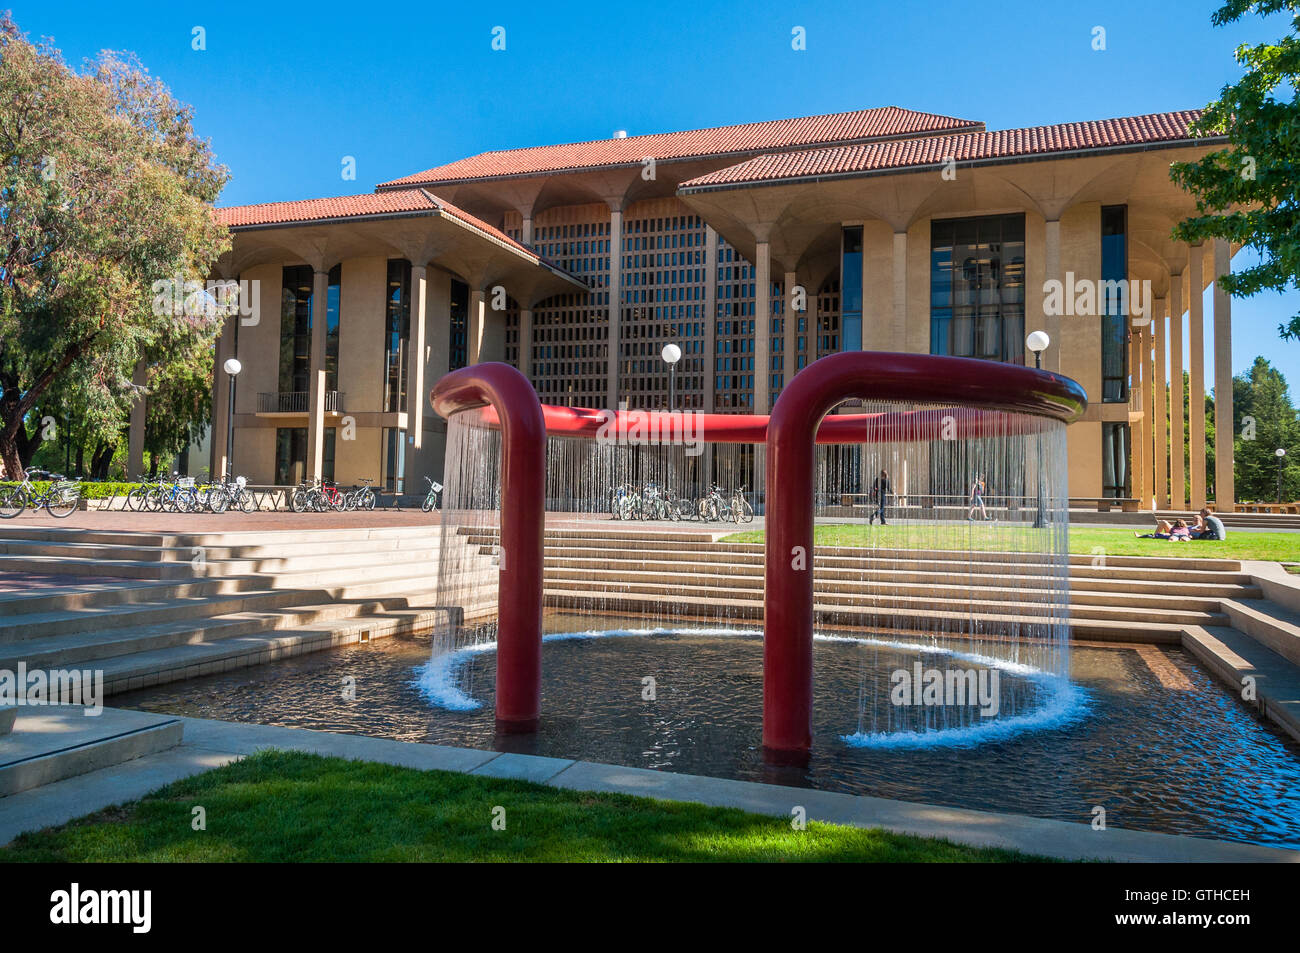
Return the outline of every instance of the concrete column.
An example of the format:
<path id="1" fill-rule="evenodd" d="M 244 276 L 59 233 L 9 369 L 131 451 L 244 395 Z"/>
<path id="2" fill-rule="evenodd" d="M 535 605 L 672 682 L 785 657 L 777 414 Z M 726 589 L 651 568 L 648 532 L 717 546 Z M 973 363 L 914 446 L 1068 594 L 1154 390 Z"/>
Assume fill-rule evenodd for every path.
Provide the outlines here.
<path id="1" fill-rule="evenodd" d="M 799 319 L 807 313 L 795 311 L 793 305 L 793 291 L 797 283 L 797 277 L 795 271 L 786 271 L 784 275 L 783 283 L 784 301 L 783 310 L 784 320 L 783 343 L 783 364 L 784 386 L 788 386 L 797 372 L 797 344 Z"/>
<path id="2" fill-rule="evenodd" d="M 519 350 L 518 368 L 524 376 L 531 380 L 533 353 L 533 323 L 534 317 L 532 308 L 521 308 L 519 314 L 519 340 L 518 344 Z"/>
<path id="3" fill-rule="evenodd" d="M 426 287 L 425 302 L 428 328 L 426 334 L 428 357 L 426 364 L 426 400 L 433 387 L 450 369 L 450 336 L 451 325 L 450 302 L 451 278 L 447 272 L 435 269 L 426 275 Z"/>
<path id="4" fill-rule="evenodd" d="M 521 233 L 521 244 L 531 247 L 533 242 L 533 219 L 529 216 L 524 216 L 522 220 Z"/>
<path id="5" fill-rule="evenodd" d="M 622 239 L 622 210 L 612 208 L 610 215 L 610 253 L 607 343 L 607 405 L 609 409 L 617 409 L 619 396 L 619 377 L 621 361 L 620 349 L 621 293 L 623 258 Z"/>
<path id="6" fill-rule="evenodd" d="M 1131 417 L 1130 434 L 1130 495 L 1141 503 L 1146 494 L 1145 466 L 1146 456 L 1142 435 L 1144 430 L 1142 365 L 1142 332 L 1140 328 L 1129 326 L 1129 339 L 1130 411 L 1136 418 Z"/>
<path id="7" fill-rule="evenodd" d="M 1169 486 L 1168 467 L 1169 463 L 1167 413 L 1167 384 L 1168 376 L 1166 354 L 1166 300 L 1157 298 L 1154 304 L 1153 320 L 1154 370 L 1152 379 L 1153 393 L 1152 411 L 1154 418 L 1154 490 L 1157 508 L 1169 508 Z"/>
<path id="8" fill-rule="evenodd" d="M 1217 512 L 1230 513 L 1235 509 L 1234 441 L 1235 434 L 1232 377 L 1231 298 L 1222 288 L 1220 277 L 1231 273 L 1230 245 L 1222 239 L 1216 239 L 1213 244 L 1214 294 L 1213 299 L 1215 382 L 1215 396 L 1214 401 L 1216 430 L 1215 463 L 1216 485 L 1215 500 Z"/>
<path id="9" fill-rule="evenodd" d="M 230 377 L 224 370 L 225 361 L 235 355 L 235 339 L 238 315 L 225 318 L 223 329 L 216 342 L 213 367 L 212 428 L 210 435 L 210 477 L 217 480 L 226 473 L 228 468 L 227 453 L 227 435 L 229 423 Z M 140 471 L 129 471 L 126 478 L 133 480 Z"/>
<path id="10" fill-rule="evenodd" d="M 1151 354 L 1152 350 L 1152 331 L 1150 323 L 1139 328 L 1140 386 L 1139 404 L 1142 415 L 1140 423 L 1140 432 L 1142 475 L 1141 483 L 1142 489 L 1141 508 L 1152 502 L 1154 494 L 1153 437 L 1153 415 L 1154 399 L 1152 375 L 1153 371 Z"/>
<path id="11" fill-rule="evenodd" d="M 1170 393 L 1169 397 L 1170 445 L 1170 480 L 1169 507 L 1174 510 L 1184 510 L 1186 506 L 1186 479 L 1185 475 L 1186 457 L 1183 374 L 1184 370 L 1183 298 L 1184 271 L 1175 274 L 1171 273 L 1170 296 L 1169 348 L 1170 352 Z"/>
<path id="12" fill-rule="evenodd" d="M 313 288 L 311 308 L 312 334 L 311 338 L 307 462 L 307 479 L 317 480 L 323 478 L 323 456 L 325 432 L 324 423 L 326 374 L 325 367 L 327 336 L 327 314 L 328 270 L 315 270 L 313 277 Z"/>
<path id="13" fill-rule="evenodd" d="M 148 367 L 146 362 L 142 359 L 137 361 L 133 371 L 132 382 L 135 387 L 135 392 L 129 418 L 127 480 L 134 480 L 144 469 L 143 463 L 146 413 L 146 396 L 143 390 L 148 381 Z M 218 367 L 217 374 L 224 373 Z"/>
<path id="14" fill-rule="evenodd" d="M 907 305 L 907 231 L 898 231 L 893 234 L 893 331 L 891 337 L 891 349 L 900 352 L 906 351 Z"/>
<path id="15" fill-rule="evenodd" d="M 467 365 L 474 365 L 483 361 L 483 348 L 486 331 L 486 305 L 485 290 L 478 288 L 472 288 L 470 293 L 469 308 L 466 321 L 467 335 Z"/>
<path id="16" fill-rule="evenodd" d="M 771 297 L 770 246 L 767 241 L 757 242 L 754 265 L 755 285 L 753 372 L 753 400 L 752 413 L 762 415 L 770 413 L 770 385 Z"/>
<path id="17" fill-rule="evenodd" d="M 715 410 L 716 400 L 717 355 L 716 351 L 717 311 L 717 233 L 712 227 L 705 225 L 705 300 L 704 304 L 705 322 L 704 348 L 705 354 L 703 412 L 710 413 Z"/>
<path id="18" fill-rule="evenodd" d="M 1190 507 L 1195 510 L 1204 507 L 1206 500 L 1206 487 L 1204 361 L 1203 304 L 1203 264 L 1205 249 L 1202 244 L 1191 248 L 1188 272 L 1189 358 L 1189 470 L 1191 490 Z"/>
<path id="19" fill-rule="evenodd" d="M 1044 262 L 1045 266 L 1044 281 L 1063 280 L 1061 272 L 1061 236 L 1059 220 L 1047 220 L 1045 224 Z M 1060 373 L 1060 355 L 1061 321 L 1060 316 L 1055 314 L 1044 314 L 1044 331 L 1048 334 L 1050 341 L 1048 348 L 1042 353 L 1042 369 Z"/>

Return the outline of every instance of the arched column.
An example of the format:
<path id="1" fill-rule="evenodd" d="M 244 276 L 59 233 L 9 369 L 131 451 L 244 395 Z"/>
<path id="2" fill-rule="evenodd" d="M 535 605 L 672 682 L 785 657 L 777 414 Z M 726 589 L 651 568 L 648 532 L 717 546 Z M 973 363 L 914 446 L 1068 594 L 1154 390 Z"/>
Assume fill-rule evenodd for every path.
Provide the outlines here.
<path id="1" fill-rule="evenodd" d="M 1231 272 L 1229 243 L 1217 238 L 1213 244 L 1213 272 L 1214 284 L 1213 307 L 1214 329 L 1215 390 L 1214 403 L 1216 433 L 1215 454 L 1215 501 L 1217 511 L 1225 513 L 1233 512 L 1235 508 L 1234 440 L 1235 432 L 1234 422 L 1231 325 L 1231 298 L 1222 288 L 1221 278 Z"/>
<path id="2" fill-rule="evenodd" d="M 1184 273 L 1181 268 L 1176 274 L 1171 272 L 1169 337 L 1170 353 L 1170 394 L 1169 398 L 1170 440 L 1170 484 L 1169 505 L 1174 511 L 1186 509 L 1186 479 L 1185 475 L 1186 457 L 1183 372 L 1184 373 L 1184 346 L 1183 299 Z"/>

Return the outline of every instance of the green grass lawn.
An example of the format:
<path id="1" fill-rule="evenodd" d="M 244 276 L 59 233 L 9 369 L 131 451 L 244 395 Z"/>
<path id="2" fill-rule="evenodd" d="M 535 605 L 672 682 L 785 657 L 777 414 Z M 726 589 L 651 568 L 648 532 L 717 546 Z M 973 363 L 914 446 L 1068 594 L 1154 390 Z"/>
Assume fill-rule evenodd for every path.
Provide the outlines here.
<path id="1" fill-rule="evenodd" d="M 1042 860 L 1012 852 L 955 845 L 950 842 L 813 822 L 803 831 L 792 830 L 790 821 L 736 810 L 618 795 L 571 792 L 540 785 L 269 750 L 173 784 L 130 804 L 105 810 L 60 827 L 24 835 L 0 851 L 0 861 L 66 862 L 389 861 L 762 861 L 987 862 Z M 206 830 L 192 830 L 192 808 L 206 809 Z M 505 807 L 506 830 L 492 829 L 493 807 Z"/>
<path id="2" fill-rule="evenodd" d="M 1293 561 L 1300 559 L 1300 533 L 1276 532 L 1240 532 L 1230 529 L 1225 541 L 1176 543 L 1164 540 L 1134 538 L 1132 529 L 1078 527 L 1069 529 L 1070 553 L 1148 556 L 1192 558 L 1218 558 Z M 847 547 L 861 546 L 910 549 L 935 548 L 939 534 L 926 529 L 919 532 L 914 526 L 891 524 L 884 526 L 856 524 L 817 524 L 814 533 L 815 545 Z M 1033 534 L 1040 532 L 1027 527 L 975 522 L 955 525 L 941 547 L 948 549 L 991 551 L 1028 549 Z M 764 537 L 762 529 L 726 535 L 723 542 L 762 542 Z"/>

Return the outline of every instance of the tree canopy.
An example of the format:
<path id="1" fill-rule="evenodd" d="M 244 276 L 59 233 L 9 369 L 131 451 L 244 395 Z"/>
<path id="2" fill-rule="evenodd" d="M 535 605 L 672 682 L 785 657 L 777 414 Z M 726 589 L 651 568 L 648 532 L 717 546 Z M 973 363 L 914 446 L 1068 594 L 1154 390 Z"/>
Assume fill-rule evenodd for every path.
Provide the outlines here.
<path id="1" fill-rule="evenodd" d="M 0 461 L 9 475 L 18 473 L 40 434 L 30 419 L 38 405 L 60 383 L 71 411 L 85 417 L 77 422 L 102 436 L 118 433 L 134 394 L 130 377 L 138 359 L 167 362 L 179 354 L 189 366 L 195 353 L 208 354 L 221 325 L 218 316 L 155 307 L 154 283 L 161 280 L 203 281 L 230 240 L 210 209 L 229 176 L 215 161 L 209 143 L 194 132 L 190 107 L 180 103 L 129 54 L 106 51 L 80 71 L 68 67 L 50 43 L 32 44 L 7 15 L 0 17 Z"/>
<path id="2" fill-rule="evenodd" d="M 1250 12 L 1262 16 L 1292 11 L 1291 32 L 1276 42 L 1239 46 L 1234 55 L 1246 71 L 1238 81 L 1222 88 L 1219 99 L 1209 104 L 1193 128 L 1202 135 L 1227 135 L 1228 145 L 1195 161 L 1171 165 L 1171 178 L 1195 195 L 1198 213 L 1175 227 L 1174 238 L 1194 244 L 1217 237 L 1259 251 L 1260 263 L 1222 278 L 1223 289 L 1236 296 L 1249 296 L 1265 290 L 1282 291 L 1300 286 L 1300 97 L 1300 0 L 1229 0 L 1213 14 L 1212 23 L 1218 27 L 1237 21 Z M 1299 313 L 1278 328 L 1284 338 L 1300 339 Z"/>

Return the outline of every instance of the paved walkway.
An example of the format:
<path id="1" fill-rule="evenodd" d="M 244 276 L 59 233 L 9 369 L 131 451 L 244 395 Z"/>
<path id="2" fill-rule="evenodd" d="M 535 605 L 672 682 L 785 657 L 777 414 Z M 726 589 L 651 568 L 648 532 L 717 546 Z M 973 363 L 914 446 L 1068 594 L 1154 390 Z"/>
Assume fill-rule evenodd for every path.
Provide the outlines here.
<path id="1" fill-rule="evenodd" d="M 224 764 L 262 748 L 282 748 L 428 770 L 436 769 L 531 781 L 569 790 L 622 793 L 729 807 L 788 819 L 794 806 L 804 807 L 809 819 L 946 839 L 976 846 L 992 846 L 1069 859 L 1093 859 L 1142 862 L 1300 862 L 1300 851 L 1173 835 L 1115 829 L 1096 831 L 1084 824 L 913 803 L 770 784 L 721 779 L 520 754 L 449 747 L 308 730 L 185 718 L 183 743 L 171 750 L 0 799 L 0 844 L 7 843 L 21 832 L 64 823 L 94 810 L 136 799 L 167 783 Z"/>
<path id="2" fill-rule="evenodd" d="M 416 509 L 339 513 L 297 513 L 282 511 L 270 511 L 250 513 L 197 514 L 149 513 L 110 511 L 93 511 L 77 512 L 64 519 L 56 519 L 43 512 L 27 512 L 0 526 L 1 536 L 5 525 L 27 528 L 56 529 L 83 529 L 129 533 L 208 533 L 249 531 L 358 528 L 438 524 L 438 512 L 426 514 Z"/>

